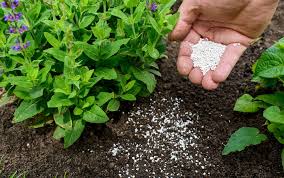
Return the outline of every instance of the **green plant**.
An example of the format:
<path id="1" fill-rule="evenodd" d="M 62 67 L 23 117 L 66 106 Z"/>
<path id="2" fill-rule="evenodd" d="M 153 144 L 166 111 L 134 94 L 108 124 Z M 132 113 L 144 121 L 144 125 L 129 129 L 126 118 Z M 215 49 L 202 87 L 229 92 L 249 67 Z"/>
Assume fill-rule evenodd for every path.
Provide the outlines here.
<path id="1" fill-rule="evenodd" d="M 284 144 L 284 93 L 283 89 L 284 77 L 284 37 L 275 44 L 270 48 L 265 51 L 257 61 L 253 67 L 253 81 L 258 83 L 258 88 L 265 88 L 270 90 L 268 91 L 275 91 L 268 94 L 265 94 L 254 97 L 248 94 L 245 94 L 238 99 L 235 105 L 234 110 L 240 112 L 249 113 L 253 113 L 257 112 L 263 108 L 263 116 L 265 119 L 268 131 L 272 133 L 277 140 L 282 144 Z M 223 152 L 223 155 L 226 155 L 232 152 L 238 151 L 242 151 L 246 146 L 258 144 L 267 139 L 266 135 L 259 134 L 259 130 L 255 128 L 241 128 L 231 137 Z M 284 148 L 281 155 L 282 162 L 284 168 Z"/>
<path id="2" fill-rule="evenodd" d="M 165 50 L 164 38 L 174 27 L 179 14 L 171 14 L 171 7 L 176 0 L 98 0 L 94 1 L 88 0 L 4 0 L 0 12 L 0 40 L 0 67 L 2 72 L 0 79 L 0 87 L 4 87 L 6 92 L 2 97 L 0 106 L 9 101 L 9 97 L 15 96 L 19 99 L 20 103 L 15 112 L 13 122 L 32 121 L 32 127 L 37 128 L 53 122 L 57 125 L 54 134 L 54 138 L 59 139 L 64 138 L 64 148 L 69 147 L 81 136 L 87 122 L 98 124 L 107 122 L 109 119 L 107 113 L 119 110 L 121 101 L 134 101 L 138 97 L 147 96 L 154 91 L 156 84 L 155 74 L 160 76 L 156 60 L 162 57 Z"/>

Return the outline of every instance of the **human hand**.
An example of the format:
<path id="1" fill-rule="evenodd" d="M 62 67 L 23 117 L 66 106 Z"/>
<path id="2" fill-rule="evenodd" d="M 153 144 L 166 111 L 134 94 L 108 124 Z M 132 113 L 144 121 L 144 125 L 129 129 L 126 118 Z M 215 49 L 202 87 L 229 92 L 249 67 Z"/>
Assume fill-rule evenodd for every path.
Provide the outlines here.
<path id="1" fill-rule="evenodd" d="M 217 88 L 220 83 L 226 80 L 235 65 L 243 53 L 252 42 L 261 35 L 270 22 L 276 10 L 278 4 L 278 0 L 239 0 L 235 1 L 229 0 L 184 0 L 179 10 L 180 12 L 180 18 L 175 28 L 168 38 L 171 40 L 178 40 L 182 41 L 180 48 L 179 56 L 177 62 L 177 68 L 180 74 L 188 77 L 192 83 L 201 85 L 208 90 L 213 90 Z M 223 44 L 227 46 L 220 62 L 215 71 L 209 71 L 204 76 L 199 68 L 194 68 L 191 58 L 190 59 L 191 53 L 190 44 L 196 44 L 201 38 L 206 38 L 212 41 Z M 237 43 L 241 45 L 234 45 Z"/>

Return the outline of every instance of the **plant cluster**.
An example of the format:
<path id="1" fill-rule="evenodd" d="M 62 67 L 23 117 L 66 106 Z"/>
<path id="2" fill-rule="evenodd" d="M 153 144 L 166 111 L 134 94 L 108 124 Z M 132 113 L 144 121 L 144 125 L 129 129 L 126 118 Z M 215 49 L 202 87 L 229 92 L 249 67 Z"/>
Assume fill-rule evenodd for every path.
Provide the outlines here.
<path id="1" fill-rule="evenodd" d="M 249 94 L 245 94 L 238 99 L 235 105 L 234 110 L 239 112 L 250 113 L 254 113 L 264 109 L 263 116 L 265 119 L 268 131 L 273 134 L 275 138 L 280 142 L 278 143 L 284 144 L 284 91 L 283 87 L 284 79 L 284 37 L 275 44 L 270 48 L 265 51 L 253 66 L 253 81 L 258 83 L 258 88 L 264 88 L 269 91 L 268 94 L 264 94 L 253 97 Z M 244 150 L 246 146 L 259 144 L 264 141 L 267 140 L 267 136 L 259 133 L 261 132 L 256 128 L 244 127 L 235 132 L 231 137 L 228 144 L 225 147 L 223 154 L 226 155 L 232 152 Z M 284 148 L 281 155 L 282 159 L 282 163 L 284 168 Z"/>
<path id="2" fill-rule="evenodd" d="M 134 101 L 138 97 L 147 96 L 154 91 L 156 84 L 155 75 L 160 75 L 156 61 L 163 56 L 165 49 L 164 37 L 173 29 L 179 14 L 172 14 L 171 8 L 175 0 L 70 0 L 5 0 L 1 3 L 0 16 L 0 86 L 7 92 L 1 97 L 0 106 L 9 101 L 10 97 L 15 96 L 19 99 L 19 104 L 14 114 L 13 122 L 17 123 L 29 120 L 33 128 L 43 127 L 47 124 L 55 123 L 57 127 L 54 133 L 54 138 L 59 139 L 64 138 L 64 148 L 69 147 L 80 137 L 87 123 L 99 124 L 109 121 L 108 113 L 118 111 L 120 107 L 121 101 Z"/>

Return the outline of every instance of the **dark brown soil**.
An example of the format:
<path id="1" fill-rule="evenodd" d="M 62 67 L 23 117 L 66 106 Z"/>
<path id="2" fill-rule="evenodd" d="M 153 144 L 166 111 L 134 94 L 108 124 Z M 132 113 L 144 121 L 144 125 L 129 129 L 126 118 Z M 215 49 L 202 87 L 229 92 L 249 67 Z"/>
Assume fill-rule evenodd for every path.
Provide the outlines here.
<path id="1" fill-rule="evenodd" d="M 283 171 L 281 167 L 281 163 L 280 154 L 282 146 L 272 137 L 267 142 L 257 146 L 251 147 L 240 153 L 236 153 L 225 157 L 221 156 L 222 149 L 228 138 L 234 131 L 243 126 L 255 126 L 265 132 L 264 119 L 259 115 L 242 114 L 233 112 L 232 108 L 237 98 L 246 92 L 255 93 L 254 86 L 250 81 L 252 65 L 263 50 L 270 46 L 275 41 L 284 36 L 284 1 L 281 0 L 278 10 L 271 25 L 260 40 L 246 52 L 235 68 L 228 80 L 215 91 L 208 92 L 197 86 L 190 84 L 189 81 L 179 76 L 176 71 L 175 62 L 178 44 L 172 44 L 168 46 L 168 51 L 169 59 L 164 59 L 160 65 L 163 76 L 159 81 L 157 91 L 152 97 L 153 99 L 158 98 L 161 93 L 165 96 L 182 98 L 184 101 L 183 109 L 198 114 L 201 118 L 195 127 L 204 139 L 199 140 L 204 147 L 209 147 L 206 154 L 210 156 L 210 162 L 216 166 L 207 169 L 210 175 L 206 177 L 250 177 L 269 178 L 284 177 Z M 116 162 L 112 157 L 109 152 L 114 143 L 121 141 L 135 142 L 137 138 L 126 135 L 120 135 L 121 132 L 127 130 L 130 134 L 135 128 L 125 128 L 123 125 L 127 118 L 127 112 L 133 108 L 146 106 L 151 103 L 150 99 L 139 100 L 134 106 L 125 107 L 124 112 L 114 114 L 114 118 L 117 118 L 120 122 L 108 124 L 108 127 L 102 126 L 88 126 L 79 142 L 67 150 L 63 150 L 63 144 L 52 139 L 52 135 L 53 127 L 44 128 L 36 130 L 27 128 L 25 125 L 11 125 L 11 119 L 14 107 L 10 106 L 0 110 L 0 159 L 3 155 L 3 171 L 1 177 L 6 177 L 16 170 L 20 172 L 27 171 L 27 177 L 52 177 L 57 176 L 62 177 L 66 173 L 71 177 L 84 177 L 88 178 L 99 177 L 117 177 L 119 172 L 127 161 L 123 160 Z M 183 172 L 188 177 L 203 177 L 203 175 L 195 172 L 196 170 L 189 168 L 183 168 Z M 136 177 L 146 177 L 149 175 L 145 172 Z M 166 111 L 172 108 L 165 107 L 160 109 Z"/>

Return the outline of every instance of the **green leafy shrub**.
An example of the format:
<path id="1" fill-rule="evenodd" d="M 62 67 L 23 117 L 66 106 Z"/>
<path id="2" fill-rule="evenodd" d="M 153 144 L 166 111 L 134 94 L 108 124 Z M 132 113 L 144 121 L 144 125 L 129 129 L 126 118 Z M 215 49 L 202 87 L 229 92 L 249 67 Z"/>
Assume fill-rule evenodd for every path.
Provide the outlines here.
<path id="1" fill-rule="evenodd" d="M 135 101 L 137 97 L 147 96 L 154 91 L 156 84 L 155 75 L 160 75 L 156 61 L 162 57 L 165 50 L 164 38 L 174 27 L 179 14 L 171 14 L 171 7 L 176 0 L 157 0 L 153 1 L 143 0 L 27 0 L 20 1 L 16 0 L 4 0 L 0 12 L 0 39 L 0 68 L 1 72 L 0 87 L 5 88 L 6 93 L 1 98 L 0 106 L 9 101 L 9 97 L 15 96 L 19 99 L 20 103 L 15 112 L 13 122 L 32 121 L 32 127 L 37 128 L 54 122 L 57 126 L 53 137 L 57 139 L 64 138 L 64 148 L 69 147 L 80 137 L 87 123 L 104 123 L 109 120 L 108 113 L 119 110 L 121 101 Z"/>
<path id="2" fill-rule="evenodd" d="M 239 112 L 250 113 L 254 113 L 264 109 L 263 116 L 265 119 L 268 131 L 272 133 L 277 140 L 282 144 L 284 144 L 284 92 L 283 88 L 284 78 L 284 38 L 282 38 L 274 45 L 270 48 L 265 51 L 257 61 L 253 68 L 253 81 L 258 83 L 260 88 L 266 88 L 270 91 L 275 91 L 268 94 L 265 94 L 254 97 L 248 94 L 245 94 L 238 99 L 235 105 L 234 110 Z M 243 150 L 246 146 L 258 144 L 267 139 L 266 135 L 259 134 L 259 130 L 255 128 L 242 128 L 233 134 L 225 148 L 222 154 L 226 155 L 232 152 L 239 151 Z M 283 164 L 284 162 L 284 148 L 281 155 L 282 159 Z"/>

